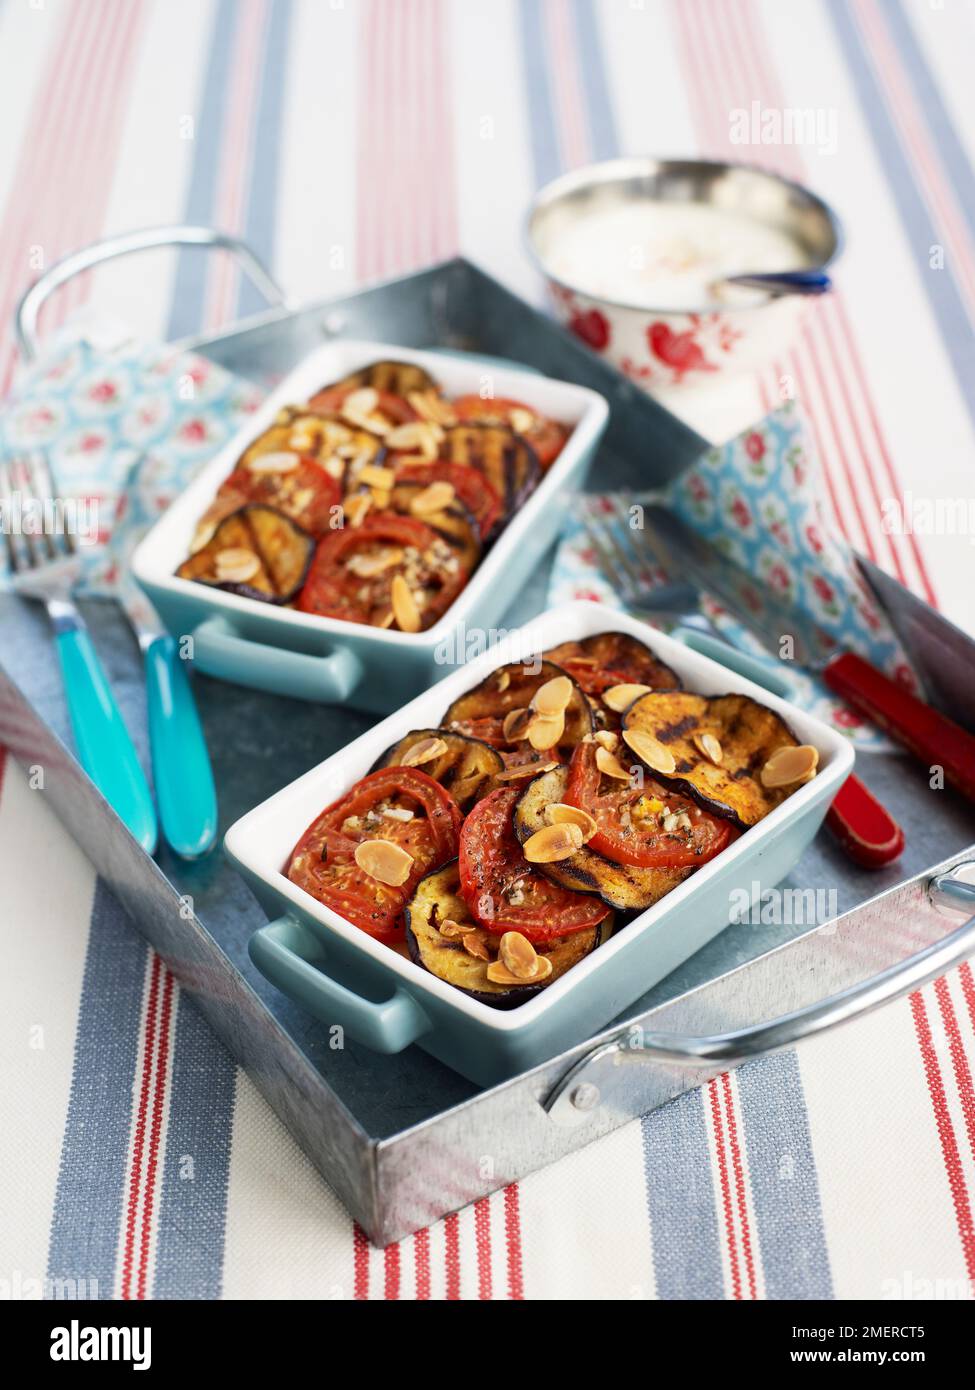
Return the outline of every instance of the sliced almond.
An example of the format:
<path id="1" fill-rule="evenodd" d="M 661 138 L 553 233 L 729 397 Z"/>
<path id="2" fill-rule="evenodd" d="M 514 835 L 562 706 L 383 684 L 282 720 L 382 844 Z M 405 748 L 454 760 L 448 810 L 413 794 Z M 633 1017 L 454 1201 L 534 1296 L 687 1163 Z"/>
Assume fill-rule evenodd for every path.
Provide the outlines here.
<path id="1" fill-rule="evenodd" d="M 490 963 L 487 967 L 486 975 L 489 981 L 496 984 L 512 986 L 521 986 L 540 983 L 552 974 L 553 968 L 551 960 L 545 956 L 537 956 L 536 973 L 529 979 L 522 979 L 512 974 L 500 960 Z"/>
<path id="2" fill-rule="evenodd" d="M 449 918 L 438 924 L 438 932 L 447 939 L 458 940 L 476 930 L 473 923 L 459 923 Z"/>
<path id="3" fill-rule="evenodd" d="M 369 415 L 376 410 L 379 403 L 379 396 L 377 391 L 370 387 L 362 387 L 348 393 L 344 399 L 342 413 L 349 412 L 356 415 Z"/>
<path id="4" fill-rule="evenodd" d="M 344 476 L 345 468 L 345 461 L 337 454 L 331 454 L 321 462 L 321 467 L 334 479 L 339 480 Z"/>
<path id="5" fill-rule="evenodd" d="M 412 856 L 400 847 L 390 841 L 377 839 L 364 841 L 357 845 L 354 854 L 357 865 L 369 876 L 389 886 L 400 886 L 408 880 L 414 860 Z"/>
<path id="6" fill-rule="evenodd" d="M 597 830 L 597 824 L 595 820 L 589 813 L 582 809 L 565 803 L 551 803 L 545 809 L 546 820 L 551 824 L 567 823 L 576 825 L 581 829 L 583 836 L 583 843 L 587 842 Z"/>
<path id="7" fill-rule="evenodd" d="M 254 552 L 242 547 L 231 547 L 220 551 L 214 557 L 215 574 L 219 581 L 233 583 L 243 583 L 258 573 L 261 567 L 260 559 Z"/>
<path id="8" fill-rule="evenodd" d="M 499 692 L 504 692 L 510 685 L 511 678 L 509 670 L 502 669 L 497 676 L 496 687 Z"/>
<path id="9" fill-rule="evenodd" d="M 524 434 L 531 430 L 535 423 L 535 416 L 530 410 L 520 407 L 515 407 L 510 410 L 508 418 L 511 427 L 516 433 Z"/>
<path id="10" fill-rule="evenodd" d="M 461 938 L 464 949 L 473 957 L 486 961 L 491 961 L 492 957 L 483 934 L 478 931 L 474 930 L 463 934 Z"/>
<path id="11" fill-rule="evenodd" d="M 361 526 L 364 519 L 372 504 L 372 495 L 367 492 L 353 494 L 345 498 L 342 505 L 345 519 L 351 528 L 355 529 Z"/>
<path id="12" fill-rule="evenodd" d="M 713 764 L 720 765 L 723 755 L 723 751 L 719 741 L 712 733 L 695 733 L 693 740 L 695 747 Z"/>
<path id="13" fill-rule="evenodd" d="M 403 756 L 401 760 L 401 766 L 415 767 L 434 760 L 448 751 L 448 745 L 444 739 L 434 736 L 420 740 L 411 746 Z"/>
<path id="14" fill-rule="evenodd" d="M 618 745 L 619 741 L 618 735 L 614 732 L 609 730 L 598 730 L 593 737 L 595 742 L 604 748 L 611 751 L 615 749 Z"/>
<path id="15" fill-rule="evenodd" d="M 620 763 L 615 754 L 603 746 L 598 746 L 595 755 L 595 759 L 598 770 L 606 776 L 619 780 L 630 781 L 630 771 Z"/>
<path id="16" fill-rule="evenodd" d="M 529 726 L 535 717 L 528 708 L 518 708 L 508 712 L 504 718 L 502 726 L 503 735 L 507 743 L 517 743 L 526 737 Z"/>
<path id="17" fill-rule="evenodd" d="M 651 687 L 642 684 L 632 683 L 623 683 L 609 688 L 604 691 L 601 698 L 606 706 L 615 712 L 623 712 L 633 701 L 642 696 L 650 693 Z"/>
<path id="18" fill-rule="evenodd" d="M 520 980 L 531 980 L 537 975 L 539 958 L 530 940 L 520 932 L 510 931 L 502 935 L 499 945 L 499 959 L 513 976 Z"/>
<path id="19" fill-rule="evenodd" d="M 579 826 L 568 822 L 563 822 L 547 826 L 536 832 L 525 841 L 522 847 L 524 858 L 531 863 L 547 863 L 554 862 L 570 857 L 583 845 L 583 832 Z"/>
<path id="20" fill-rule="evenodd" d="M 282 451 L 273 451 L 254 456 L 246 464 L 248 471 L 255 473 L 283 474 L 296 470 L 300 463 L 300 457 L 298 453 Z"/>
<path id="21" fill-rule="evenodd" d="M 536 691 L 531 703 L 533 709 L 542 716 L 552 716 L 560 714 L 566 709 L 572 697 L 574 685 L 568 676 L 559 676 L 543 683 Z"/>
<path id="22" fill-rule="evenodd" d="M 395 621 L 402 632 L 417 633 L 421 627 L 421 618 L 414 596 L 405 579 L 400 573 L 393 577 L 390 592 L 390 598 Z"/>
<path id="23" fill-rule="evenodd" d="M 674 774 L 676 763 L 672 753 L 657 739 L 642 729 L 624 730 L 622 737 L 624 741 L 637 756 L 650 767 L 664 775 Z"/>
<path id="24" fill-rule="evenodd" d="M 453 485 L 445 481 L 435 481 L 415 495 L 412 499 L 410 505 L 410 510 L 413 515 L 422 516 L 438 512 L 449 506 L 454 501 L 456 494 Z"/>
<path id="25" fill-rule="evenodd" d="M 403 558 L 403 551 L 399 548 L 392 547 L 372 554 L 355 554 L 346 561 L 345 569 L 359 577 L 366 578 L 375 577 L 401 562 Z"/>
<path id="26" fill-rule="evenodd" d="M 544 751 L 557 745 L 563 736 L 565 724 L 564 713 L 560 712 L 552 715 L 536 714 L 528 726 L 526 735 L 532 747 L 539 751 Z"/>
<path id="27" fill-rule="evenodd" d="M 362 485 L 387 490 L 391 489 L 395 482 L 395 475 L 394 470 L 371 464 L 366 464 L 359 472 L 357 481 Z"/>
<path id="28" fill-rule="evenodd" d="M 442 426 L 448 427 L 456 424 L 456 415 L 451 406 L 434 390 L 428 389 L 424 391 L 413 391 L 407 393 L 407 400 L 417 415 L 426 420 L 430 420 Z"/>
<path id="29" fill-rule="evenodd" d="M 536 762 L 514 765 L 495 775 L 495 781 L 500 782 L 516 781 L 528 777 L 533 777 L 552 770 L 560 765 L 555 760 L 542 763 Z"/>
<path id="30" fill-rule="evenodd" d="M 414 819 L 414 812 L 408 808 L 400 807 L 386 807 L 381 813 L 384 818 L 396 821 L 402 823 L 408 823 Z"/>
<path id="31" fill-rule="evenodd" d="M 442 433 L 438 426 L 428 421 L 417 421 L 397 426 L 388 432 L 384 440 L 388 447 L 398 451 L 414 450 L 425 459 L 433 459 L 437 457 L 438 434 Z"/>
<path id="32" fill-rule="evenodd" d="M 806 781 L 816 774 L 819 758 L 818 750 L 810 745 L 780 747 L 768 760 L 760 772 L 760 779 L 763 786 L 770 789 L 778 788 Z"/>

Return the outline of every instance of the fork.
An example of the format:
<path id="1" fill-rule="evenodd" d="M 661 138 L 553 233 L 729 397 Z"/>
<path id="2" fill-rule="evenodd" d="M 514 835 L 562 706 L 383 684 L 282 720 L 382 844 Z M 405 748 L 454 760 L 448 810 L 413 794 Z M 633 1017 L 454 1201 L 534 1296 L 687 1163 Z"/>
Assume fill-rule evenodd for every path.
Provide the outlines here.
<path id="1" fill-rule="evenodd" d="M 690 582 L 673 578 L 666 570 L 643 529 L 631 523 L 636 503 L 629 494 L 621 493 L 606 497 L 611 510 L 598 516 L 590 510 L 582 513 L 581 522 L 595 550 L 600 573 L 623 599 L 629 612 L 654 624 L 667 623 L 674 626 L 674 634 L 688 646 L 783 697 L 791 695 L 791 684 L 768 662 L 733 647 L 719 633 L 703 611 L 700 590 Z"/>
<path id="2" fill-rule="evenodd" d="M 44 455 L 35 451 L 0 463 L 0 499 L 9 515 L 4 531 L 14 591 L 45 604 L 54 630 L 73 734 L 82 766 L 142 847 L 153 854 L 157 841 L 157 819 L 148 783 L 84 621 L 71 596 L 82 571 L 76 540 L 68 525 L 56 526 L 58 507 L 50 468 Z M 24 516 L 24 507 L 40 511 L 39 526 Z M 22 514 L 19 532 L 13 521 L 17 501 Z"/>

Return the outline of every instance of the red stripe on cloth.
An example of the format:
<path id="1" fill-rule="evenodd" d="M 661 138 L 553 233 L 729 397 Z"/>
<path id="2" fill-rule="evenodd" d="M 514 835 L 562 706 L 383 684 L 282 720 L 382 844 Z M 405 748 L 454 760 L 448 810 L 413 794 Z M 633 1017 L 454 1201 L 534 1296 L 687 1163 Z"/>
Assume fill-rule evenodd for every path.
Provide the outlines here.
<path id="1" fill-rule="evenodd" d="M 579 71 L 579 59 L 572 22 L 571 7 L 562 0 L 544 0 L 544 24 L 551 50 L 551 57 L 548 67 L 556 109 L 556 128 L 559 138 L 561 163 L 564 168 L 573 168 L 587 163 L 591 158 L 591 144 L 583 114 L 585 106 Z"/>
<path id="2" fill-rule="evenodd" d="M 964 1046 L 947 979 L 943 976 L 935 982 L 934 989 L 947 1036 L 954 1075 L 959 1094 L 969 1147 L 973 1158 L 975 1158 L 975 1090 L 968 1058 Z"/>
<path id="3" fill-rule="evenodd" d="M 975 1028 L 975 980 L 970 963 L 965 961 L 959 969 L 959 974 L 963 995 L 972 1027 Z"/>
<path id="4" fill-rule="evenodd" d="M 425 1301 L 430 1299 L 431 1291 L 430 1237 L 428 1228 L 421 1228 L 414 1235 L 415 1288 L 417 1301 Z"/>
<path id="5" fill-rule="evenodd" d="M 492 1254 L 490 1220 L 491 1216 L 490 1197 L 478 1199 L 474 1206 L 475 1243 L 478 1274 L 478 1299 L 489 1301 L 492 1297 L 492 1275 L 491 1262 Z"/>
<path id="6" fill-rule="evenodd" d="M 947 1102 L 943 1078 L 934 1046 L 925 1003 L 921 992 L 910 995 L 911 1009 L 941 1148 L 967 1273 L 969 1280 L 975 1280 L 975 1230 L 973 1224 L 971 1205 L 954 1129 Z"/>
<path id="7" fill-rule="evenodd" d="M 159 1033 L 158 1054 L 155 1065 L 155 1082 L 150 1136 L 144 1190 L 141 1238 L 136 1298 L 145 1300 L 148 1281 L 150 1245 L 160 1142 L 164 1119 L 164 1100 L 168 1075 L 170 1043 L 170 1029 L 175 980 L 167 968 L 165 974 Z"/>
<path id="8" fill-rule="evenodd" d="M 401 1278 L 401 1252 L 399 1243 L 395 1242 L 384 1249 L 384 1299 L 389 1300 L 398 1300 L 400 1296 Z"/>
<path id="9" fill-rule="evenodd" d="M 511 1300 L 520 1301 L 524 1299 L 524 1287 L 519 1187 L 517 1183 L 513 1183 L 504 1189 L 504 1212 L 507 1249 L 508 1295 Z"/>
<path id="10" fill-rule="evenodd" d="M 131 1296 L 136 1226 L 141 1188 L 142 1160 L 145 1143 L 157 1022 L 157 1005 L 162 966 L 160 958 L 153 952 L 150 965 L 150 980 L 146 1010 L 141 1077 L 132 1150 L 129 1166 L 128 1198 L 123 1252 L 121 1297 L 128 1300 Z"/>
<path id="11" fill-rule="evenodd" d="M 353 1222 L 353 1295 L 355 1300 L 366 1300 L 369 1296 L 369 1244 L 368 1239 L 364 1231 L 357 1222 Z"/>
<path id="12" fill-rule="evenodd" d="M 445 1258 L 446 1299 L 452 1301 L 460 1300 L 461 1282 L 459 1220 L 456 1213 L 451 1213 L 444 1218 Z"/>
<path id="13" fill-rule="evenodd" d="M 746 1194 L 744 1167 L 742 1162 L 734 1104 L 729 1074 L 721 1075 L 722 1093 L 725 1110 L 735 1185 L 742 1248 L 744 1256 L 750 1294 L 752 1299 L 758 1299 L 753 1251 L 753 1245 Z"/>
<path id="14" fill-rule="evenodd" d="M 742 1299 L 742 1292 L 729 1177 L 725 1149 L 718 1087 L 715 1079 L 708 1082 L 708 1092 L 714 1131 L 720 1193 L 732 1284 L 733 1297 L 737 1300 Z"/>

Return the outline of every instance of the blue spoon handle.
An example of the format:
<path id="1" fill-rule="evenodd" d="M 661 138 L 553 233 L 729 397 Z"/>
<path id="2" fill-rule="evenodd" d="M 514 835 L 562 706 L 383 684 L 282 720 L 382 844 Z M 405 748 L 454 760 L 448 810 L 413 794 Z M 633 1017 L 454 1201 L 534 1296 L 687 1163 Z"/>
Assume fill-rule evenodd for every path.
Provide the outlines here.
<path id="1" fill-rule="evenodd" d="M 832 288 L 832 282 L 828 274 L 820 270 L 801 271 L 761 274 L 744 274 L 727 277 L 726 283 L 764 290 L 779 294 L 793 294 L 803 296 L 813 296 L 828 293 Z"/>
<path id="2" fill-rule="evenodd" d="M 208 751 L 186 668 L 188 664 L 180 658 L 177 643 L 169 634 L 156 637 L 144 652 L 150 740 L 154 782 L 164 837 L 177 855 L 187 859 L 198 858 L 211 848 L 217 835 L 217 798 Z"/>
<path id="3" fill-rule="evenodd" d="M 106 676 L 86 629 L 82 625 L 57 632 L 56 641 L 73 732 L 81 763 L 99 789 L 146 851 L 153 854 L 157 841 L 157 820 L 149 787 Z"/>

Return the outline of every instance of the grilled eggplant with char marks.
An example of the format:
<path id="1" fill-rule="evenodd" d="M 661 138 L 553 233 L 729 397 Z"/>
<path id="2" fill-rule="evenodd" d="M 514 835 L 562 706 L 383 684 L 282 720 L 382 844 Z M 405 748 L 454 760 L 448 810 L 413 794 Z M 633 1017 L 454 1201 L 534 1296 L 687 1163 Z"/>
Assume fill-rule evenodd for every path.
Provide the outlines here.
<path id="1" fill-rule="evenodd" d="M 391 491 L 389 504 L 390 510 L 409 516 L 415 516 L 439 533 L 456 554 L 461 568 L 470 575 L 479 563 L 481 551 L 480 531 L 475 518 L 454 491 L 452 483 L 443 482 L 428 485 L 412 480 L 397 480 Z"/>
<path id="2" fill-rule="evenodd" d="M 457 732 L 482 739 L 502 751 L 508 767 L 532 761 L 562 761 L 592 729 L 592 718 L 588 702 L 580 689 L 564 671 L 550 662 L 538 659 L 527 663 L 512 663 L 496 669 L 478 685 L 452 703 L 443 717 L 442 724 Z M 555 695 L 554 705 L 566 697 L 560 713 L 546 716 L 546 692 Z M 533 708 L 538 700 L 545 708 Z"/>
<path id="3" fill-rule="evenodd" d="M 446 430 L 439 447 L 441 457 L 455 463 L 473 467 L 482 473 L 501 500 L 502 518 L 505 522 L 526 500 L 537 485 L 541 475 L 539 463 L 530 445 L 506 426 L 490 424 L 460 424 Z"/>
<path id="4" fill-rule="evenodd" d="M 441 785 L 454 799 L 465 813 L 490 787 L 495 776 L 504 770 L 504 762 L 499 752 L 483 741 L 440 728 L 413 730 L 385 752 L 375 764 L 376 768 L 394 766 L 416 766 Z"/>
<path id="5" fill-rule="evenodd" d="M 526 440 L 534 450 L 543 471 L 547 471 L 564 446 L 570 432 L 566 426 L 537 413 L 523 402 L 506 398 L 483 398 L 478 395 L 464 395 L 453 402 L 457 416 L 462 420 L 506 425 Z"/>
<path id="6" fill-rule="evenodd" d="M 560 886 L 576 892 L 595 894 L 612 907 L 623 912 L 642 911 L 652 906 L 695 871 L 692 867 L 644 867 L 615 863 L 583 844 L 571 856 L 537 866 L 542 873 Z M 533 835 L 551 824 L 548 810 L 549 806 L 565 804 L 569 775 L 568 767 L 561 766 L 537 776 L 522 793 L 515 806 L 513 822 L 516 835 L 522 845 Z"/>
<path id="7" fill-rule="evenodd" d="M 745 830 L 762 819 L 814 772 L 819 755 L 811 748 L 782 761 L 780 750 L 801 747 L 790 729 L 774 711 L 745 695 L 733 694 L 711 697 L 680 691 L 651 693 L 635 701 L 624 714 L 624 735 L 630 748 L 667 784 L 685 791 L 705 809 Z M 784 783 L 791 761 L 795 764 L 798 779 Z M 769 763 L 777 753 L 781 770 L 770 775 Z"/>
<path id="8" fill-rule="evenodd" d="M 598 925 L 555 940 L 535 943 L 537 955 L 551 963 L 543 982 L 498 983 L 489 978 L 488 967 L 498 958 L 500 938 L 491 936 L 474 922 L 460 893 L 458 865 L 456 860 L 426 876 L 419 884 L 406 910 L 406 940 L 410 957 L 415 963 L 447 983 L 489 1006 L 508 1009 L 526 1002 L 584 958 L 612 933 L 612 917 L 606 918 Z M 473 954 L 464 943 L 465 935 L 479 954 Z"/>
<path id="9" fill-rule="evenodd" d="M 607 689 L 622 685 L 644 685 L 652 689 L 680 689 L 681 681 L 677 674 L 640 641 L 626 633 L 612 631 L 593 635 L 585 639 L 568 641 L 544 653 L 546 659 L 561 666 L 572 676 L 587 695 L 599 698 Z"/>
<path id="10" fill-rule="evenodd" d="M 177 577 L 204 583 L 225 591 L 275 604 L 285 604 L 295 598 L 305 581 L 316 546 L 313 537 L 291 519 L 269 506 L 254 504 L 242 507 L 219 523 L 209 541 L 178 568 Z"/>
<path id="11" fill-rule="evenodd" d="M 441 391 L 438 383 L 425 369 L 415 363 L 391 360 L 381 360 L 364 367 L 323 389 L 325 391 L 335 388 L 356 389 L 367 387 L 406 399 L 411 392 Z"/>

